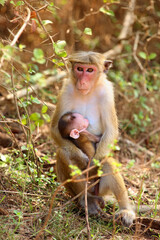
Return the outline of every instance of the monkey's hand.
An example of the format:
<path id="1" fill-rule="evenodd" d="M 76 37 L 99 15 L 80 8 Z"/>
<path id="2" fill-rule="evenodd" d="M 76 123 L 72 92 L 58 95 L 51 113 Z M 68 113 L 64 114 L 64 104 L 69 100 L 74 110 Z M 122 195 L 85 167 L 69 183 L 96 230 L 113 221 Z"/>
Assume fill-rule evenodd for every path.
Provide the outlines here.
<path id="1" fill-rule="evenodd" d="M 126 226 L 128 227 L 133 224 L 133 222 L 136 216 L 134 211 L 131 209 L 122 209 L 117 213 L 116 214 L 116 218 L 117 220 L 121 219 L 122 223 Z"/>
<path id="2" fill-rule="evenodd" d="M 71 151 L 72 154 L 70 155 L 71 163 L 71 164 L 76 165 L 82 170 L 86 169 L 86 168 L 88 164 L 89 160 L 88 156 L 79 149 L 77 147 L 76 151 Z"/>

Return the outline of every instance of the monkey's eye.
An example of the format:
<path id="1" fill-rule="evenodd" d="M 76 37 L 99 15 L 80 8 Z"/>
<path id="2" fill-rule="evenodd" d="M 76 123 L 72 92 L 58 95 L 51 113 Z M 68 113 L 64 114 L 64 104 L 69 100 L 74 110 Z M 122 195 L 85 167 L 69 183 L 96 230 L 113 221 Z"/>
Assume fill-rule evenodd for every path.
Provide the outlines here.
<path id="1" fill-rule="evenodd" d="M 76 118 L 73 114 L 70 119 L 73 120 Z"/>
<path id="2" fill-rule="evenodd" d="M 83 71 L 83 68 L 81 67 L 77 67 L 78 72 L 79 71 Z"/>
<path id="3" fill-rule="evenodd" d="M 89 68 L 88 67 L 87 72 L 93 72 L 93 68 Z"/>

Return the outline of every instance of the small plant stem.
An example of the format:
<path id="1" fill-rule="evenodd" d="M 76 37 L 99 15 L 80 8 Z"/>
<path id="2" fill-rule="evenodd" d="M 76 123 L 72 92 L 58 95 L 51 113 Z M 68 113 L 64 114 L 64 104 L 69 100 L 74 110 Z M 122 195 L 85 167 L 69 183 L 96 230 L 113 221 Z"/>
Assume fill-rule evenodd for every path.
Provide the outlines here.
<path id="1" fill-rule="evenodd" d="M 13 74 L 13 65 L 12 65 L 11 80 L 13 91 L 14 100 L 15 104 L 18 117 L 19 121 L 22 122 L 19 110 L 17 100 L 16 94 L 14 81 Z M 24 126 L 23 125 L 22 123 L 21 127 L 22 125 L 23 131 L 24 133 L 27 138 L 27 134 Z"/>
<path id="2" fill-rule="evenodd" d="M 88 204 L 87 197 L 88 193 L 87 195 L 88 187 L 88 176 L 89 178 L 88 173 L 90 171 L 87 171 L 86 174 L 85 190 L 85 213 L 86 217 L 87 231 L 87 239 L 90 240 L 91 238 L 90 228 L 89 224 L 88 215 Z M 87 170 L 89 169 L 91 161 L 91 159 L 89 159 L 88 166 L 87 165 Z"/>
<path id="3" fill-rule="evenodd" d="M 30 9 L 27 7 L 26 10 L 27 10 L 27 14 L 28 14 L 26 18 L 25 20 L 24 18 L 24 23 L 23 24 L 17 33 L 14 37 L 14 39 L 12 41 L 10 45 L 13 46 L 14 46 L 23 32 L 27 25 L 30 19 L 31 13 Z"/>
<path id="4" fill-rule="evenodd" d="M 21 149 L 20 148 L 17 140 L 12 132 L 11 128 L 10 127 L 4 119 L 3 115 L 2 115 L 0 111 L 0 116 L 2 120 L 1 122 L 5 124 L 7 130 L 8 128 L 9 132 L 9 137 L 10 135 L 16 144 L 20 151 L 21 153 Z M 3 120 L 4 120 L 4 121 L 3 122 Z"/>

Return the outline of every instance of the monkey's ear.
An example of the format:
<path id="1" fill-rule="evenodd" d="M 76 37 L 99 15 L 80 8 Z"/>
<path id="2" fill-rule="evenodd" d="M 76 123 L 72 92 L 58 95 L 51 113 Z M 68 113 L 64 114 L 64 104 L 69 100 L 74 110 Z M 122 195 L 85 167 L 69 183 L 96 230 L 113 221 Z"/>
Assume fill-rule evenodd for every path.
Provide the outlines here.
<path id="1" fill-rule="evenodd" d="M 70 136 L 71 138 L 78 139 L 80 135 L 79 136 L 79 131 L 77 129 L 73 129 L 72 131 L 71 129 Z"/>
<path id="2" fill-rule="evenodd" d="M 112 66 L 112 61 L 110 60 L 105 60 L 104 63 L 104 73 L 107 73 L 108 71 Z"/>

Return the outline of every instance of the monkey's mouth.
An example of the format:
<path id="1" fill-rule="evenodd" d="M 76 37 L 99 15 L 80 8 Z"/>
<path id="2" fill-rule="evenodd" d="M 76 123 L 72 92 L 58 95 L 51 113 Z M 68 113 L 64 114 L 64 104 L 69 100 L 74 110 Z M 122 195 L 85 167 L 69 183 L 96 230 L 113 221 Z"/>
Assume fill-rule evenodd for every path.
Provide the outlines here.
<path id="1" fill-rule="evenodd" d="M 83 95 L 87 95 L 89 91 L 88 89 L 78 89 L 79 92 Z"/>

